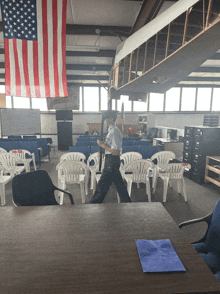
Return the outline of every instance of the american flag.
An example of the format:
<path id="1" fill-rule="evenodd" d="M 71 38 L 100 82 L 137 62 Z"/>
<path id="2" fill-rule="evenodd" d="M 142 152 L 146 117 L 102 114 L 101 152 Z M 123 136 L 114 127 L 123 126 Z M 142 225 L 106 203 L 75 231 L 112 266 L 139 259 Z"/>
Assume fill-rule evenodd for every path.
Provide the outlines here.
<path id="1" fill-rule="evenodd" d="M 5 64 L 5 77 L 6 95 L 12 96 L 45 98 L 52 97 L 68 97 L 66 74 L 66 18 L 67 0 L 1 0 L 1 4 L 4 32 Z"/>

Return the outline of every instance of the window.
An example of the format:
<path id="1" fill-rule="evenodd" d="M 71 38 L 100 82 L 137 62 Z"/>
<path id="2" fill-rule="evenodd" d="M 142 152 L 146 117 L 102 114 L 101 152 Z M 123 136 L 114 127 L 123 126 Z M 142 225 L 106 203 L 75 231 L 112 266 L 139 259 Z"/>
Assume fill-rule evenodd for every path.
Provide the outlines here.
<path id="1" fill-rule="evenodd" d="M 108 108 L 108 92 L 105 88 L 101 87 L 101 110 L 107 110 Z"/>
<path id="2" fill-rule="evenodd" d="M 212 111 L 220 111 L 220 88 L 214 88 L 213 91 L 213 96 L 212 107 Z"/>
<path id="3" fill-rule="evenodd" d="M 180 92 L 180 88 L 172 88 L 166 92 L 166 98 L 165 111 L 179 111 Z"/>
<path id="4" fill-rule="evenodd" d="M 124 111 L 131 111 L 131 106 L 132 102 L 130 101 L 129 100 L 129 96 L 121 95 L 120 98 L 120 100 L 117 100 L 117 110 L 120 111 L 121 111 L 121 107 L 123 102 L 124 102 Z"/>
<path id="5" fill-rule="evenodd" d="M 150 93 L 150 98 L 149 111 L 163 111 L 164 98 L 164 94 L 152 93 Z"/>
<path id="6" fill-rule="evenodd" d="M 198 88 L 197 101 L 197 111 L 210 111 L 211 94 L 211 88 Z"/>
<path id="7" fill-rule="evenodd" d="M 30 98 L 17 97 L 13 97 L 14 108 L 26 108 L 30 109 Z"/>
<path id="8" fill-rule="evenodd" d="M 116 99 L 112 99 L 112 110 L 116 110 L 116 106 L 117 100 Z"/>
<path id="9" fill-rule="evenodd" d="M 5 93 L 5 86 L 4 85 L 0 85 L 0 93 Z"/>
<path id="10" fill-rule="evenodd" d="M 147 102 L 135 101 L 133 103 L 133 111 L 147 111 Z"/>
<path id="11" fill-rule="evenodd" d="M 32 109 L 40 109 L 40 111 L 46 111 L 48 110 L 47 105 L 46 98 L 32 98 Z"/>
<path id="12" fill-rule="evenodd" d="M 194 111 L 195 109 L 195 102 L 196 88 L 183 88 L 182 91 L 182 96 L 181 111 Z"/>
<path id="13" fill-rule="evenodd" d="M 99 110 L 99 88 L 97 87 L 84 87 L 84 111 L 85 111 L 92 112 L 90 111 L 98 112 Z"/>

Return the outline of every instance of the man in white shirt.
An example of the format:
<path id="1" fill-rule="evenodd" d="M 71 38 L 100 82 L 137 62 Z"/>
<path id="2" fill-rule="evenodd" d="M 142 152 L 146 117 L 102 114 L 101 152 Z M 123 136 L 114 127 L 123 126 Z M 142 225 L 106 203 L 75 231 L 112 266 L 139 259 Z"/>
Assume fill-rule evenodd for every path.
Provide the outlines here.
<path id="1" fill-rule="evenodd" d="M 120 198 L 120 202 L 131 202 L 130 198 L 128 194 L 127 189 L 123 181 L 121 174 L 119 170 L 120 166 L 120 157 L 122 146 L 122 135 L 120 131 L 115 124 L 115 121 L 117 117 L 117 111 L 107 111 L 105 114 L 105 122 L 109 128 L 108 129 L 108 133 L 105 142 L 97 140 L 98 145 L 104 149 L 105 149 L 105 164 L 99 181 L 97 185 L 96 191 L 91 200 L 90 203 L 102 203 L 112 183 L 114 183 L 117 191 Z"/>

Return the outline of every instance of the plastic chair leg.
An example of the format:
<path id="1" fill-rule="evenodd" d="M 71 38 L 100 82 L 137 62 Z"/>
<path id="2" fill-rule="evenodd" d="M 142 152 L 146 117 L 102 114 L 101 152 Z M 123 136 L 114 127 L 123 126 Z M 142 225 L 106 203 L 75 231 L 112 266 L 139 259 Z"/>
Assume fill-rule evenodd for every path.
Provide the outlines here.
<path id="1" fill-rule="evenodd" d="M 137 184 L 137 188 L 139 189 L 140 188 L 140 184 L 138 182 Z"/>
<path id="2" fill-rule="evenodd" d="M 164 183 L 163 198 L 163 202 L 166 202 L 167 194 L 169 179 L 170 178 L 164 178 Z"/>
<path id="3" fill-rule="evenodd" d="M 131 197 L 131 192 L 132 184 L 132 180 L 128 180 L 127 184 L 127 188 L 129 196 Z"/>
<path id="4" fill-rule="evenodd" d="M 180 180 L 177 180 L 177 190 L 180 195 L 181 192 L 181 185 Z"/>
<path id="5" fill-rule="evenodd" d="M 185 201 L 186 203 L 187 201 L 187 196 L 185 186 L 185 182 L 183 178 L 182 180 L 182 186 L 183 194 Z"/>
<path id="6" fill-rule="evenodd" d="M 83 205 L 85 202 L 85 188 L 84 190 L 85 185 L 84 181 L 82 182 L 80 182 L 81 193 L 82 201 Z"/>
<path id="7" fill-rule="evenodd" d="M 120 202 L 120 198 L 118 193 L 117 192 L 117 198 L 119 204 Z M 130 195 L 129 194 L 129 196 L 130 196 Z"/>
<path id="8" fill-rule="evenodd" d="M 0 184 L 0 190 L 1 204 L 2 206 L 6 204 L 5 195 L 5 185 L 4 184 Z"/>
<path id="9" fill-rule="evenodd" d="M 148 202 L 151 202 L 151 192 L 150 183 L 148 180 L 146 183 L 146 193 L 148 196 Z"/>
<path id="10" fill-rule="evenodd" d="M 153 176 L 152 187 L 153 189 L 152 194 L 155 194 L 157 182 L 158 177 L 159 173 L 157 168 L 156 167 L 153 171 Z"/>

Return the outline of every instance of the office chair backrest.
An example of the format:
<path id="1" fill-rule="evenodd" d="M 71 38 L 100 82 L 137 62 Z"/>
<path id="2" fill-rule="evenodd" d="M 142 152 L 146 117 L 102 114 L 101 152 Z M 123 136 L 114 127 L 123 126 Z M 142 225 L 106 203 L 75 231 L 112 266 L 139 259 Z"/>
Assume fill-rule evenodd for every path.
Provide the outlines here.
<path id="1" fill-rule="evenodd" d="M 211 251 L 216 252 L 219 254 L 220 254 L 220 201 L 219 199 L 214 209 L 211 221 L 211 224 L 207 234 L 205 242 L 208 247 L 209 247 Z"/>
<path id="2" fill-rule="evenodd" d="M 147 139 L 154 140 L 152 139 L 157 137 L 158 129 L 159 128 L 150 128 L 150 129 L 147 134 Z"/>
<path id="3" fill-rule="evenodd" d="M 18 175 L 13 178 L 12 183 L 13 201 L 16 206 L 26 206 L 49 205 L 58 205 L 54 195 L 55 188 L 49 175 L 45 170 L 39 170 L 27 173 Z"/>

